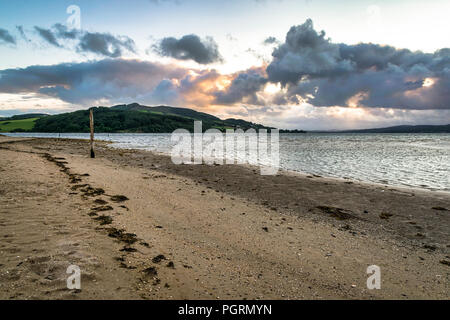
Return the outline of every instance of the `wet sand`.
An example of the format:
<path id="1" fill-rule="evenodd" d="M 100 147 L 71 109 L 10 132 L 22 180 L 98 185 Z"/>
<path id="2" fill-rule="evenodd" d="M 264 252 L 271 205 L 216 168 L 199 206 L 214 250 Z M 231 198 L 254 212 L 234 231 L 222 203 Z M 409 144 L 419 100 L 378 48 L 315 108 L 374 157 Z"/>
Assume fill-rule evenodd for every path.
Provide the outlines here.
<path id="1" fill-rule="evenodd" d="M 88 158 L 88 141 L 56 139 L 19 139 L 0 136 L 0 299 L 321 299 L 449 299 L 450 195 L 446 193 L 407 189 L 289 173 L 281 173 L 276 176 L 260 176 L 257 168 L 242 166 L 174 165 L 167 156 L 141 151 L 112 149 L 105 143 L 97 143 L 96 159 Z M 66 268 L 73 263 L 81 268 L 81 290 L 67 290 L 66 285 Z M 377 264 L 381 269 L 381 290 L 367 290 L 366 267 Z"/>

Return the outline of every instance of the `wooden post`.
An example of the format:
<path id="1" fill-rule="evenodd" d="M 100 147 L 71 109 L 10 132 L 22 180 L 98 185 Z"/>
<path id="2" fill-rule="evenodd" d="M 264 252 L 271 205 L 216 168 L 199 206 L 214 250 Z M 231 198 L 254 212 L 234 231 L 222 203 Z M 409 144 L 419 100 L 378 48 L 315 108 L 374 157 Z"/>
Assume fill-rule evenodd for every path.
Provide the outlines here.
<path id="1" fill-rule="evenodd" d="M 90 112 L 89 118 L 90 122 L 90 156 L 91 158 L 95 158 L 94 147 L 94 121 L 93 114 L 93 110 L 91 107 Z"/>

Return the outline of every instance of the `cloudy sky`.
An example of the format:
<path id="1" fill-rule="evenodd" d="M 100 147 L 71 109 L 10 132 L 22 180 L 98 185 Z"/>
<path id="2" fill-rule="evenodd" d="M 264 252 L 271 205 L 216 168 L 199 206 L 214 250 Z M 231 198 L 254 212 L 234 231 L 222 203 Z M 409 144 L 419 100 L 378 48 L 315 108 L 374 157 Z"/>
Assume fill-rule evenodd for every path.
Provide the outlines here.
<path id="1" fill-rule="evenodd" d="M 298 129 L 339 129 L 377 127 L 404 124 L 448 124 L 450 118 L 450 1 L 389 0 L 227 0 L 119 0 L 97 1 L 33 0 L 0 0 L 0 116 L 31 112 L 59 113 L 101 105 L 137 102 L 146 105 L 167 105 L 191 108 L 217 115 L 222 118 L 237 117 L 281 128 Z"/>

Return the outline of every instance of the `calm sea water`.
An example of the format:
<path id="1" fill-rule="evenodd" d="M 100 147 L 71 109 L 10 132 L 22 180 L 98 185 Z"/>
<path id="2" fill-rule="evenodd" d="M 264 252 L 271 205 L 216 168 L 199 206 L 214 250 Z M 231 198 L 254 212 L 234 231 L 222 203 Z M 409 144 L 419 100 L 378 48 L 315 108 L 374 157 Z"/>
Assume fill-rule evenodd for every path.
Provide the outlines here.
<path id="1" fill-rule="evenodd" d="M 406 186 L 445 191 L 450 192 L 450 134 L 338 134 L 308 133 L 306 134 L 281 134 L 279 147 L 280 153 L 280 167 L 286 170 L 332 177 L 347 178 L 355 180 L 400 186 Z M 113 142 L 112 146 L 118 148 L 127 148 L 147 150 L 170 154 L 173 144 L 170 139 L 171 134 L 96 134 L 96 139 Z M 89 134 L 60 134 L 32 133 L 15 133 L 6 135 L 25 137 L 52 137 L 88 139 Z"/>

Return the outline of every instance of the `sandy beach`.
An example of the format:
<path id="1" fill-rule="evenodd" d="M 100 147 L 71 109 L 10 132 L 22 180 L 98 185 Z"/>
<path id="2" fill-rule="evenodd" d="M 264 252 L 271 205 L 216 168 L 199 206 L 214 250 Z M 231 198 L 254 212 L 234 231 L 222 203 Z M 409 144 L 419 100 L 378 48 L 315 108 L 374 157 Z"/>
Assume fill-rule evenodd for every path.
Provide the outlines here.
<path id="1" fill-rule="evenodd" d="M 450 193 L 401 188 L 283 172 L 275 176 L 261 176 L 257 168 L 246 166 L 173 165 L 169 157 L 144 151 L 111 149 L 107 143 L 96 142 L 96 159 L 89 159 L 89 142 L 80 140 L 15 138 L 0 136 L 0 299 L 449 299 L 450 235 Z M 81 290 L 69 290 L 66 286 L 68 265 L 78 265 L 81 270 Z M 366 268 L 375 264 L 381 269 L 381 290 L 368 290 Z"/>

